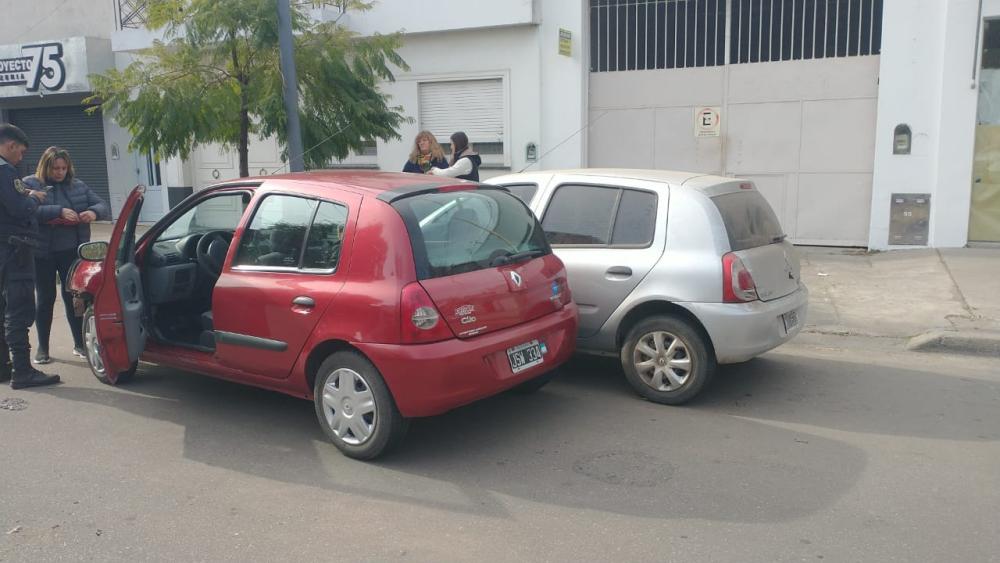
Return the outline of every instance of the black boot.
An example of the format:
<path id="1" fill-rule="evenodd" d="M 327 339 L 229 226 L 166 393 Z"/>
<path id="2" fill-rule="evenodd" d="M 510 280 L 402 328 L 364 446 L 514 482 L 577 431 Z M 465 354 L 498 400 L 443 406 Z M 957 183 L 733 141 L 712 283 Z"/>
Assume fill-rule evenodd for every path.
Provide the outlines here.
<path id="1" fill-rule="evenodd" d="M 9 362 L 0 363 L 0 383 L 5 383 L 11 379 L 11 366 Z"/>
<path id="2" fill-rule="evenodd" d="M 29 368 L 24 371 L 15 371 L 12 375 L 11 383 L 10 384 L 12 389 L 19 389 L 56 384 L 60 382 L 60 377 L 57 375 L 50 375 L 33 368 Z"/>

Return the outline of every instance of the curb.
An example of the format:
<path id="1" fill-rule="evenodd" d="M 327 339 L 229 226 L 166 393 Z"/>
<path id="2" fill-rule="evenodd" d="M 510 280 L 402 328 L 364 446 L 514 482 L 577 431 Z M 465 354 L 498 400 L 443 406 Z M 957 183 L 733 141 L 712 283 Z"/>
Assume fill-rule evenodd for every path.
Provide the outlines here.
<path id="1" fill-rule="evenodd" d="M 957 353 L 990 357 L 1000 358 L 1000 332 L 988 331 L 954 331 L 934 330 L 921 334 L 910 339 L 906 346 L 907 351 Z"/>

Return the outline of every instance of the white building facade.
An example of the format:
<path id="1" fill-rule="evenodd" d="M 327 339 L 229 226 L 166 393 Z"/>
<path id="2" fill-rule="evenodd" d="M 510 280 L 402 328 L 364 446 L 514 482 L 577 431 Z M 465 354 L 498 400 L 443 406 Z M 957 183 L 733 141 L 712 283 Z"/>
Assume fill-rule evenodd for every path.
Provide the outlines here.
<path id="1" fill-rule="evenodd" d="M 400 127 L 401 141 L 377 142 L 368 151 L 330 165 L 401 170 L 417 131 L 429 129 L 444 142 L 454 130 L 464 130 L 484 157 L 483 177 L 531 168 L 610 167 L 673 168 L 754 179 L 796 244 L 863 246 L 875 249 L 964 246 L 971 241 L 1000 242 L 1000 0 L 440 0 L 433 2 L 382 0 L 369 12 L 349 15 L 339 21 L 362 33 L 405 32 L 401 54 L 411 68 L 382 87 L 411 120 Z M 211 146 L 199 147 L 188 161 L 155 159 L 127 151 L 129 137 L 107 116 L 87 113 L 92 125 L 85 128 L 78 103 L 89 91 L 86 73 L 124 66 L 156 36 L 141 28 L 142 1 L 70 2 L 46 19 L 58 0 L 45 0 L 12 10 L 24 33 L 4 36 L 0 59 L 26 59 L 36 44 L 62 43 L 67 80 L 59 89 L 7 80 L 0 65 L 0 119 L 16 122 L 45 143 L 68 145 L 92 186 L 103 181 L 114 209 L 135 182 L 152 185 L 143 219 L 154 220 L 191 191 L 237 175 L 235 153 Z M 250 151 L 250 174 L 267 175 L 285 170 L 275 141 L 254 141 Z M 331 8 L 316 8 L 312 17 L 326 19 L 337 16 Z M 75 140 L 72 131 L 90 136 Z"/>

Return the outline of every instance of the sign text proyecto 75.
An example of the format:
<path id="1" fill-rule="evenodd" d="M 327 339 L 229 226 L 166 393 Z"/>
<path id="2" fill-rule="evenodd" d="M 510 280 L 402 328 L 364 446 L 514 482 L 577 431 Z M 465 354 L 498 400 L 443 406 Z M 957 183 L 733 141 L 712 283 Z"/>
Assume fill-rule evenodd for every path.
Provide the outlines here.
<path id="1" fill-rule="evenodd" d="M 21 46 L 21 56 L 0 59 L 0 87 L 24 85 L 27 92 L 36 92 L 43 88 L 50 91 L 57 91 L 64 85 L 66 78 L 66 69 L 63 59 L 63 45 L 59 43 L 43 43 L 39 44 Z"/>

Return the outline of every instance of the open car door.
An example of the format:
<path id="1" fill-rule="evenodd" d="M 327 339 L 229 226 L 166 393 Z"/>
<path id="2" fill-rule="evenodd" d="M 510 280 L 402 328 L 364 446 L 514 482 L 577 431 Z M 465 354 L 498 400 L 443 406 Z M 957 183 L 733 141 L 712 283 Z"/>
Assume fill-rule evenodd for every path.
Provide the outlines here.
<path id="1" fill-rule="evenodd" d="M 139 185 L 134 188 L 127 199 L 112 232 L 107 252 L 103 261 L 103 279 L 99 289 L 94 296 L 92 314 L 85 316 L 85 323 L 94 323 L 84 327 L 84 333 L 95 333 L 98 346 L 93 346 L 91 342 L 87 342 L 89 359 L 94 373 L 102 382 L 113 384 L 132 375 L 145 344 L 147 334 L 143 326 L 144 302 L 142 282 L 136 259 L 136 225 L 144 198 L 145 186 Z"/>

